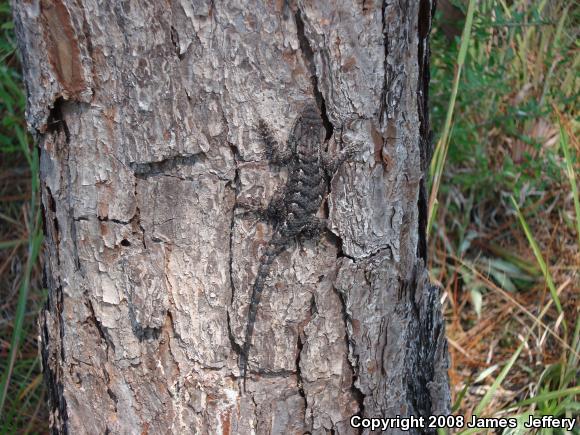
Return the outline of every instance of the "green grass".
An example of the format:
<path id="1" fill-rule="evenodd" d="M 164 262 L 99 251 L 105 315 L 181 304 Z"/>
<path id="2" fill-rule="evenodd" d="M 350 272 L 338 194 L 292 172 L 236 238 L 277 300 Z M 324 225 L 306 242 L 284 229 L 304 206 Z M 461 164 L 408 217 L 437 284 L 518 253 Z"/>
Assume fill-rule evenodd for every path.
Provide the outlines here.
<path id="1" fill-rule="evenodd" d="M 561 168 L 555 160 L 534 159 L 533 155 L 541 151 L 544 144 L 530 133 L 531 126 L 540 117 L 549 117 L 553 110 L 550 103 L 555 103 L 562 112 L 569 113 L 578 96 L 577 81 L 571 73 L 576 62 L 574 34 L 566 31 L 568 10 L 558 11 L 566 2 L 552 1 L 550 14 L 543 16 L 538 13 L 539 7 L 546 1 L 526 1 L 527 6 L 524 11 L 522 1 L 515 1 L 509 8 L 501 0 L 485 0 L 478 3 L 468 41 L 462 46 L 465 51 L 458 51 L 456 44 L 436 35 L 432 40 L 433 63 L 432 74 L 432 112 L 434 129 L 444 128 L 442 138 L 447 139 L 448 130 L 453 129 L 448 164 L 458 167 L 469 167 L 470 171 L 447 171 L 447 182 L 443 189 L 456 185 L 476 193 L 476 200 L 481 200 L 492 189 L 504 188 L 515 191 L 527 183 L 542 183 L 540 187 L 550 185 L 547 176 L 562 177 Z M 461 64 L 463 71 L 456 99 L 449 81 Z M 448 102 L 454 102 L 455 117 L 451 126 L 447 128 Z M 521 57 L 526 53 L 535 53 L 541 46 L 545 49 L 524 65 Z M 490 161 L 499 150 L 503 155 Z M 440 163 L 434 169 L 436 174 L 440 169 Z M 512 144 L 501 141 L 507 138 Z"/>
<path id="2" fill-rule="evenodd" d="M 0 356 L 0 433 L 33 433 L 46 432 L 47 425 L 44 400 L 44 387 L 41 381 L 39 360 L 36 351 L 36 314 L 44 295 L 40 287 L 39 258 L 43 236 L 41 225 L 38 178 L 39 168 L 38 154 L 27 133 L 24 118 L 25 97 L 23 91 L 19 65 L 15 52 L 14 36 L 9 5 L 3 2 L 0 6 L 0 98 L 0 111 L 2 118 L 0 125 L 0 237 L 0 299 L 2 303 L 0 334 L 2 345 Z"/>

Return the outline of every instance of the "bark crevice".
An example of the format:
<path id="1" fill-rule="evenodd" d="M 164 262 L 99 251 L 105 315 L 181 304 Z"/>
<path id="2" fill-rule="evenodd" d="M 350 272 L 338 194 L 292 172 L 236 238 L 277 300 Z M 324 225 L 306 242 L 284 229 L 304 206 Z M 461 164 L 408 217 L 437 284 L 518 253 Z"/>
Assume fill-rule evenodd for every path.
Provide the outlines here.
<path id="1" fill-rule="evenodd" d="M 383 0 L 381 7 L 381 18 L 383 41 L 383 81 L 379 106 L 379 122 L 382 124 L 387 113 L 388 108 L 387 107 L 388 101 L 387 101 L 389 77 L 389 66 L 388 62 L 389 52 L 389 34 L 387 30 L 386 12 L 387 0 Z"/>
<path id="2" fill-rule="evenodd" d="M 138 201 L 138 178 L 135 178 L 134 183 L 134 189 L 135 209 L 134 214 L 130 221 L 134 234 L 140 234 L 141 242 L 144 250 L 147 250 L 146 237 L 146 231 L 141 221 L 141 212 Z"/>
<path id="3" fill-rule="evenodd" d="M 62 132 L 65 136 L 65 143 L 68 144 L 70 143 L 70 132 L 68 126 L 64 117 L 64 106 L 70 103 L 61 96 L 55 99 L 51 108 L 50 106 L 48 117 L 47 116 L 46 129 L 47 133 L 57 133 Z"/>
<path id="4" fill-rule="evenodd" d="M 298 8 L 295 14 L 295 20 L 299 44 L 303 59 L 309 71 L 313 94 L 321 113 L 321 115 L 326 132 L 326 141 L 332 137 L 334 131 L 334 127 L 329 118 L 327 113 L 326 102 L 324 96 L 319 87 L 319 83 L 315 60 L 315 55 L 309 40 L 305 32 L 305 24 L 302 15 L 302 11 Z"/>
<path id="5" fill-rule="evenodd" d="M 418 22 L 418 60 L 417 104 L 419 124 L 419 144 L 421 169 L 425 175 L 420 180 L 418 203 L 418 237 L 417 256 L 427 264 L 428 251 L 427 245 L 428 203 L 427 176 L 433 149 L 433 138 L 429 118 L 429 97 L 430 63 L 429 36 L 431 28 L 431 22 L 435 7 L 434 0 L 421 0 L 419 5 Z"/>
<path id="6" fill-rule="evenodd" d="M 182 180 L 192 179 L 189 177 L 182 177 L 174 175 L 170 175 L 171 172 L 186 167 L 192 167 L 197 164 L 202 164 L 205 159 L 205 153 L 201 152 L 193 155 L 178 155 L 169 157 L 159 161 L 140 163 L 130 163 L 129 166 L 133 171 L 136 178 L 146 180 L 152 177 L 163 175 L 168 176 L 173 176 Z"/>
<path id="7" fill-rule="evenodd" d="M 230 294 L 229 306 L 226 309 L 227 328 L 228 338 L 232 349 L 239 361 L 243 351 L 241 346 L 236 340 L 232 325 L 231 312 L 234 306 L 236 289 L 234 275 L 234 245 L 236 218 L 236 210 L 238 203 L 238 198 L 240 191 L 240 171 L 239 164 L 241 157 L 238 148 L 232 143 L 228 141 L 229 149 L 233 158 L 234 178 L 226 185 L 234 192 L 234 202 L 231 211 L 229 226 L 228 255 L 228 272 L 231 296 Z M 228 125 L 223 112 L 223 108 L 220 104 L 220 111 L 225 124 Z M 240 395 L 243 387 L 239 385 Z"/>
<path id="8" fill-rule="evenodd" d="M 352 372 L 351 389 L 353 396 L 357 403 L 359 411 L 359 415 L 364 416 L 365 408 L 364 404 L 365 394 L 357 387 L 357 383 L 359 366 L 351 357 L 351 348 L 354 344 L 350 340 L 348 324 L 352 319 L 350 319 L 347 311 L 345 296 L 337 288 L 333 286 L 333 290 L 338 296 L 341 303 L 341 309 L 344 332 L 344 337 L 346 348 L 346 360 L 348 363 Z"/>
<path id="9" fill-rule="evenodd" d="M 108 361 L 109 355 L 109 348 L 110 346 L 114 354 L 115 345 L 113 341 L 107 332 L 105 327 L 101 323 L 98 319 L 96 315 L 92 300 L 89 298 L 87 301 L 86 305 L 89 310 L 89 317 L 85 321 L 92 322 L 96 329 L 102 341 L 105 345 L 105 354 Z"/>

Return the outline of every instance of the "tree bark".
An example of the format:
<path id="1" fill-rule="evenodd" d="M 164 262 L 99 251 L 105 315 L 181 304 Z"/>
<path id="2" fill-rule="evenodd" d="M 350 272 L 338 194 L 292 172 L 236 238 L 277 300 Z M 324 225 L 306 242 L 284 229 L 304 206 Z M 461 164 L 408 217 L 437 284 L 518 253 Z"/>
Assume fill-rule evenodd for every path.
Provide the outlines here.
<path id="1" fill-rule="evenodd" d="M 432 0 L 297 2 L 146 1 L 30 0 L 13 3 L 28 95 L 27 119 L 39 145 L 46 243 L 47 306 L 39 319 L 43 365 L 50 391 L 51 429 L 56 433 L 360 433 L 348 423 L 353 414 L 369 417 L 424 416 L 449 413 L 448 360 L 438 289 L 430 285 L 426 271 L 426 216 L 425 179 L 430 154 L 427 104 L 428 70 L 428 36 L 433 9 Z M 288 174 L 269 165 L 257 127 L 260 118 L 271 127 L 280 141 L 286 141 L 294 119 L 307 101 L 315 101 L 321 109 L 331 148 L 353 140 L 365 144 L 335 173 L 321 215 L 328 218 L 329 228 L 321 239 L 295 242 L 275 260 L 258 310 L 245 393 L 240 390 L 238 360 L 244 336 L 249 299 L 261 252 L 272 234 L 272 226 L 240 211 L 239 203 L 253 199 L 265 206 Z"/>

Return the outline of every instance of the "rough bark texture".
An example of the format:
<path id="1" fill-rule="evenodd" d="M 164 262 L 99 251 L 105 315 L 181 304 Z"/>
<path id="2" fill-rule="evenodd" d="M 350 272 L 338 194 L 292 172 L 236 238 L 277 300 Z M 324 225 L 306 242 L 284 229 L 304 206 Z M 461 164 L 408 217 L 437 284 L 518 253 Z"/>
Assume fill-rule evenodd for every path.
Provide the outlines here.
<path id="1" fill-rule="evenodd" d="M 376 417 L 441 414 L 449 411 L 446 345 L 437 289 L 429 285 L 424 265 L 426 258 L 424 177 L 430 153 L 427 108 L 428 36 L 433 8 L 431 0 L 295 2 L 150 1 L 34 0 L 14 2 L 14 10 L 29 97 L 27 117 L 39 145 L 47 254 L 45 259 L 49 300 L 40 320 L 43 365 L 50 388 L 51 424 L 56 433 L 359 433 L 348 425 L 352 414 Z M 357 140 L 366 145 L 335 174 L 327 201 L 320 214 L 329 218 L 330 228 L 321 240 L 298 242 L 275 260 L 258 312 L 245 395 L 238 387 L 238 354 L 243 341 L 248 301 L 260 255 L 273 230 L 268 224 L 239 212 L 238 202 L 256 197 L 264 206 L 287 175 L 268 166 L 257 127 L 261 117 L 284 142 L 302 105 L 314 99 L 321 108 L 329 135 L 338 143 Z"/>

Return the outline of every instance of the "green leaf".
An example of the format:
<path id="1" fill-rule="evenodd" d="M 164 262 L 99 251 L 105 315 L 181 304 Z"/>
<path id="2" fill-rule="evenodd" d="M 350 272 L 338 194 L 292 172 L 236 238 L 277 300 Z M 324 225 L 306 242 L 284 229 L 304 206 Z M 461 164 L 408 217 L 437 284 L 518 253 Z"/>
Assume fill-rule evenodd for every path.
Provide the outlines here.
<path id="1" fill-rule="evenodd" d="M 473 306 L 474 310 L 479 318 L 481 317 L 482 306 L 483 300 L 482 294 L 479 288 L 480 287 L 478 287 L 470 289 L 471 302 Z"/>

